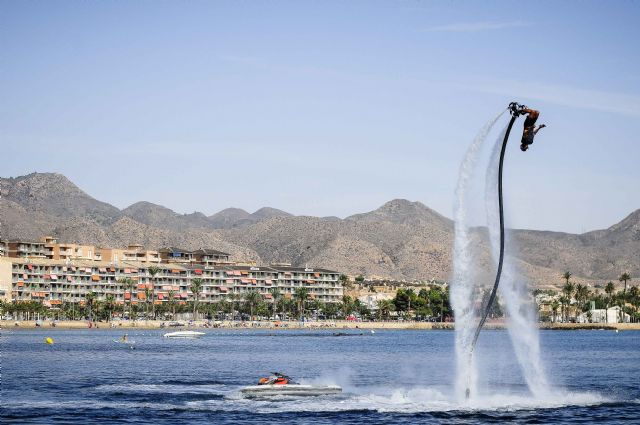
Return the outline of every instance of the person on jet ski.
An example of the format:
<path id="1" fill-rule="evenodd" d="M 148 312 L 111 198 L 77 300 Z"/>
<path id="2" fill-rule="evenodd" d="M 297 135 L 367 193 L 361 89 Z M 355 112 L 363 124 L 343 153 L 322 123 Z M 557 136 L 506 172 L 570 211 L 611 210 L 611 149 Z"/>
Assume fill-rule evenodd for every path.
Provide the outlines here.
<path id="1" fill-rule="evenodd" d="M 277 372 L 272 372 L 272 375 L 268 377 L 264 377 L 259 380 L 258 385 L 285 385 L 290 383 L 291 379 L 287 376 L 281 373 Z"/>
<path id="2" fill-rule="evenodd" d="M 537 134 L 539 130 L 546 127 L 545 123 L 541 125 L 536 128 L 535 123 L 539 116 L 539 111 L 527 108 L 523 108 L 519 113 L 527 115 L 524 124 L 523 134 L 520 148 L 523 152 L 527 150 L 529 146 L 533 143 L 535 135 Z"/>

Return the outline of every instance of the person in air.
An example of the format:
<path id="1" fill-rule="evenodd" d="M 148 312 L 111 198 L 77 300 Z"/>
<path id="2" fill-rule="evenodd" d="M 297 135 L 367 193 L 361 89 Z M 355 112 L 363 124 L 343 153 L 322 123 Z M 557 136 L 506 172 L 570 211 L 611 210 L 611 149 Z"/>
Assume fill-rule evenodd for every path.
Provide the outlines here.
<path id="1" fill-rule="evenodd" d="M 539 111 L 527 108 L 521 110 L 521 114 L 526 114 L 527 116 L 524 123 L 524 127 L 522 139 L 520 148 L 523 152 L 527 150 L 529 146 L 533 143 L 535 135 L 537 134 L 539 130 L 547 126 L 544 124 L 540 125 L 536 128 L 535 124 L 539 116 Z"/>

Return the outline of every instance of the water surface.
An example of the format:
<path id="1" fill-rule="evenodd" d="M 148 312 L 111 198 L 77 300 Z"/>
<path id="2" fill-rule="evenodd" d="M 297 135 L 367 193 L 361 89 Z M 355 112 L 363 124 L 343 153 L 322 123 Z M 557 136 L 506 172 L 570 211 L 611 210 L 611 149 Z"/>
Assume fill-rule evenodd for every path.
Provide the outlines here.
<path id="1" fill-rule="evenodd" d="M 179 340 L 162 338 L 163 331 L 129 331 L 136 348 L 112 342 L 123 333 L 115 330 L 26 330 L 4 329 L 0 341 L 2 368 L 2 423 L 168 423 L 367 423 L 502 423 L 506 421 L 522 423 L 614 423 L 638 421 L 640 413 L 640 332 L 586 331 L 541 331 L 541 341 L 545 366 L 554 386 L 546 396 L 534 400 L 527 390 L 507 333 L 503 331 L 487 331 L 482 334 L 477 352 L 481 370 L 479 395 L 467 402 L 453 394 L 454 372 L 454 333 L 450 331 L 362 331 L 344 331 L 351 336 L 334 336 L 334 331 L 207 330 L 207 336 L 196 340 Z M 303 383 L 338 384 L 344 388 L 343 395 L 300 399 L 246 400 L 237 391 L 270 371 L 283 371 Z M 43 343 L 47 335 L 55 339 L 54 346 Z"/>

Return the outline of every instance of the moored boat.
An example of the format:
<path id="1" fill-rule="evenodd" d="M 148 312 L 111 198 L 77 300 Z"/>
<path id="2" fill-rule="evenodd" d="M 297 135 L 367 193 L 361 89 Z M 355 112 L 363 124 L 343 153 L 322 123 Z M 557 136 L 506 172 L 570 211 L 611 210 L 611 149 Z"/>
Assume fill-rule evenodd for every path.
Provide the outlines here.
<path id="1" fill-rule="evenodd" d="M 175 332 L 164 333 L 166 334 L 162 335 L 166 338 L 198 338 L 204 336 L 205 334 L 204 332 L 190 331 L 177 331 Z"/>

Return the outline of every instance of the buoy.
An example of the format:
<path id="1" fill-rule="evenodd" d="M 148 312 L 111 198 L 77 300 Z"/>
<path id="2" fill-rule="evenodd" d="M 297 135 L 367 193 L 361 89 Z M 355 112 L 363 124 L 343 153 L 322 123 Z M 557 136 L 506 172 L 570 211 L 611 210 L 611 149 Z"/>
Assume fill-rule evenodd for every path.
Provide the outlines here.
<path id="1" fill-rule="evenodd" d="M 373 330 L 371 330 L 371 334 L 375 334 L 375 331 Z"/>
<path id="2" fill-rule="evenodd" d="M 50 337 L 46 337 L 48 338 L 45 338 L 45 342 L 50 345 L 54 344 L 54 340 Z"/>

